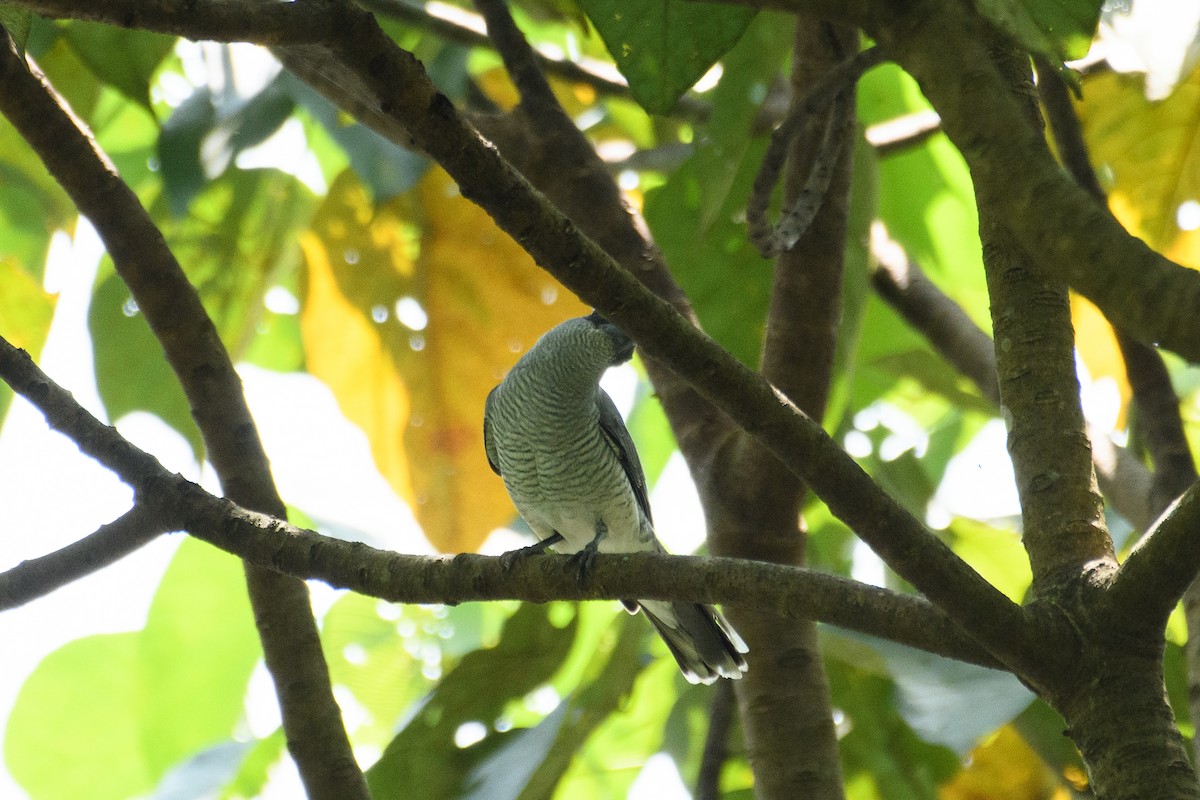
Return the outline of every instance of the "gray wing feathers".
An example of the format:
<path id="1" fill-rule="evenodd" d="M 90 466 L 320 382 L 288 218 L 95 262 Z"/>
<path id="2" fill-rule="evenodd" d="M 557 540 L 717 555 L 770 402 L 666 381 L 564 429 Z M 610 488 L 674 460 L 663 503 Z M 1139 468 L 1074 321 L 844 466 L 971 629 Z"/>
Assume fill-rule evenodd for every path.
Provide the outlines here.
<path id="1" fill-rule="evenodd" d="M 489 465 L 496 475 L 500 475 L 499 456 L 493 437 L 492 428 L 492 422 L 495 412 L 495 396 L 499 386 L 491 390 L 486 398 L 483 422 L 483 435 L 485 451 Z"/>
<path id="2" fill-rule="evenodd" d="M 666 601 L 640 601 L 642 609 L 668 647 L 689 682 L 710 684 L 720 677 L 739 679 L 747 666 L 743 654 L 748 648 L 715 608 L 701 604 Z"/>
<path id="3" fill-rule="evenodd" d="M 645 476 L 633 441 L 611 397 L 602 389 L 597 388 L 596 402 L 601 430 L 613 449 L 630 483 L 639 506 L 646 520 L 652 522 Z"/>

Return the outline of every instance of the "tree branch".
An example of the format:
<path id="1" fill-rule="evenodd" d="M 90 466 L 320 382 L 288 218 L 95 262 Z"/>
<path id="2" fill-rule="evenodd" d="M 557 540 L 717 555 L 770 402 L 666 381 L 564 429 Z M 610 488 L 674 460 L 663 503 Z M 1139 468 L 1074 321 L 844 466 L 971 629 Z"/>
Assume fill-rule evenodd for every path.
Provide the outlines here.
<path id="1" fill-rule="evenodd" d="M 551 555 L 510 563 L 499 557 L 460 555 L 452 558 L 407 555 L 326 537 L 213 496 L 178 474 L 174 474 L 83 409 L 68 392 L 48 378 L 26 353 L 0 338 L 0 377 L 41 411 L 51 427 L 74 440 L 82 452 L 109 468 L 134 489 L 137 500 L 172 529 L 184 530 L 256 566 L 300 578 L 323 580 L 332 586 L 399 603 L 448 603 L 509 599 L 542 602 L 558 599 L 617 599 L 632 596 L 702 602 L 725 602 L 760 608 L 788 617 L 819 620 L 949 657 L 998 669 L 999 663 L 926 600 L 811 570 L 749 561 L 649 554 L 597 556 L 591 579 L 582 585 L 568 556 Z"/>
<path id="2" fill-rule="evenodd" d="M 1033 592 L 1044 597 L 1060 586 L 1078 581 L 1088 565 L 1099 560 L 1116 561 L 1103 516 L 1103 503 L 1096 486 L 1080 400 L 1067 285 L 1030 268 L 1030 258 L 993 206 L 994 197 L 977 192 L 985 272 L 990 299 L 1001 400 L 1009 430 L 1008 442 L 1022 508 L 1023 538 L 1033 571 Z M 1017 96 L 1029 125 L 1041 122 L 1027 56 L 992 34 L 991 60 L 1009 84 L 1006 96 Z"/>
<path id="3" fill-rule="evenodd" d="M 243 41 L 268 46 L 283 43 L 300 43 L 320 41 L 327 37 L 331 26 L 339 25 L 343 8 L 337 4 L 318 2 L 263 2 L 249 3 L 202 0 L 183 2 L 149 2 L 138 0 L 12 0 L 7 4 L 25 8 L 45 17 L 93 21 L 126 28 L 144 29 L 191 39 L 207 39 L 219 41 Z"/>
<path id="4" fill-rule="evenodd" d="M 12 609 L 46 595 L 63 586 L 110 565 L 172 529 L 144 507 L 136 505 L 117 519 L 102 526 L 93 533 L 50 554 L 27 560 L 0 574 L 0 611 Z"/>
<path id="5" fill-rule="evenodd" d="M 443 40 L 470 47 L 497 49 L 493 42 L 484 31 L 482 21 L 470 14 L 470 21 L 456 22 L 427 7 L 418 6 L 405 0 L 356 0 L 360 5 L 380 15 L 393 18 L 434 34 Z M 626 98 L 632 97 L 628 85 L 618 73 L 609 76 L 572 61 L 550 57 L 535 50 L 532 55 L 542 72 L 575 83 L 581 83 L 592 87 L 601 95 Z M 684 95 L 679 100 L 672 112 L 693 119 L 705 119 L 711 112 L 709 105 L 695 96 Z M 458 14 L 469 15 L 464 10 L 455 9 Z M 479 21 L 479 25 L 472 25 L 471 21 Z"/>
<path id="6" fill-rule="evenodd" d="M 237 502 L 282 516 L 286 512 L 271 479 L 268 463 L 241 389 L 241 383 L 198 296 L 141 203 L 63 102 L 17 51 L 5 33 L 0 42 L 0 110 L 38 154 L 51 174 L 95 227 L 181 383 L 224 491 Z M 289 747 L 310 798 L 367 798 L 366 782 L 354 758 L 332 690 L 306 586 L 267 570 L 247 567 L 247 582 L 267 666 L 275 682 Z"/>
<path id="7" fill-rule="evenodd" d="M 1037 645 L 1023 611 L 984 580 L 882 490 L 812 421 L 798 412 L 765 381 L 701 333 L 625 271 L 487 145 L 429 80 L 415 57 L 398 49 L 366 15 L 332 33 L 330 52 L 379 98 L 378 106 L 407 129 L 415 146 L 438 161 L 456 180 L 464 196 L 484 208 L 542 266 L 586 302 L 597 307 L 632 336 L 648 355 L 685 379 L 740 426 L 762 440 L 783 464 L 808 485 L 900 575 L 909 581 L 1009 664 L 1020 663 L 1035 669 L 1046 657 L 1045 649 Z"/>
<path id="8" fill-rule="evenodd" d="M 1031 125 L 993 63 L 985 45 L 990 35 L 973 9 L 951 0 L 921 0 L 912 4 L 852 3 L 842 12 L 862 26 L 918 83 L 941 117 L 943 129 L 968 162 L 980 204 L 990 207 L 1038 266 L 1092 300 L 1115 322 L 1142 341 L 1156 342 L 1191 360 L 1200 360 L 1200 275 L 1164 258 L 1125 231 L 1061 170 L 1047 147 L 1043 135 Z"/>
<path id="9" fill-rule="evenodd" d="M 1117 328 L 1117 338 L 1138 412 L 1138 420 L 1144 430 L 1146 445 L 1155 466 L 1154 485 L 1149 500 L 1154 514 L 1158 515 L 1198 478 L 1179 410 L 1179 401 L 1162 358 L 1152 346 L 1138 342 Z M 1038 63 L 1038 90 L 1054 135 L 1057 152 L 1076 182 L 1090 194 L 1102 208 L 1108 209 L 1108 199 L 1093 169 L 1076 112 L 1064 82 L 1052 66 L 1039 59 Z"/>
<path id="10" fill-rule="evenodd" d="M 911 260 L 899 244 L 889 239 L 881 224 L 872 229 L 871 254 L 878 264 L 871 277 L 876 291 L 957 371 L 972 381 L 983 395 L 999 408 L 1000 404 L 994 345 L 990 336 L 976 325 L 957 304 L 928 279 L 920 265 Z M 1148 508 L 1152 479 L 1148 470 L 1128 448 L 1117 447 L 1104 432 L 1088 428 L 1087 434 L 1091 446 L 1093 467 L 1101 490 L 1110 506 L 1140 531 L 1147 530 L 1155 518 Z"/>
<path id="11" fill-rule="evenodd" d="M 858 45 L 858 31 L 800 17 L 794 21 L 790 119 L 776 133 L 779 160 L 772 165 L 767 154 L 758 175 L 768 172 L 770 185 L 760 184 L 751 203 L 762 200 L 760 219 L 765 226 L 766 201 L 786 161 L 783 207 L 793 207 L 810 191 L 810 207 L 795 236 L 775 261 L 759 372 L 814 420 L 823 418 L 832 375 L 838 327 L 853 151 L 852 91 L 863 61 L 849 56 Z M 756 792 L 762 800 L 793 797 L 842 798 L 844 793 L 829 687 L 815 626 L 731 606 L 726 612 L 754 653 L 752 668 L 736 688 L 748 752 L 755 771 Z M 775 455 L 741 431 L 721 452 L 717 464 L 698 480 L 714 554 L 800 566 L 805 563 L 807 539 L 801 512 L 805 486 L 794 474 L 780 469 Z M 819 196 L 812 195 L 814 171 L 823 172 Z M 801 754 L 787 743 L 808 742 Z"/>

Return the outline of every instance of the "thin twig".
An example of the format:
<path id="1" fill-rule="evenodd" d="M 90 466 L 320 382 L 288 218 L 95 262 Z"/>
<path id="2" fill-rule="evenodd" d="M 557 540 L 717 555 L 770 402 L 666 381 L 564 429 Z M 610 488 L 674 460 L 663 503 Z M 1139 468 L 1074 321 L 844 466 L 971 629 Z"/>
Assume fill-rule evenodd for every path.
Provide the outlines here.
<path id="1" fill-rule="evenodd" d="M 840 131 L 844 128 L 849 102 L 847 91 L 863 73 L 887 59 L 884 50 L 877 46 L 856 54 L 831 71 L 796 104 L 773 134 L 754 183 L 746 211 L 749 238 L 765 259 L 791 248 L 807 228 L 824 198 L 840 148 Z M 778 225 L 773 226 L 767 217 L 771 196 L 778 181 L 792 140 L 812 115 L 831 107 L 809 178 L 791 207 L 785 210 Z"/>
<path id="2" fill-rule="evenodd" d="M 119 518 L 98 528 L 95 532 L 52 553 L 27 560 L 0 574 L 0 611 L 14 608 L 46 595 L 63 586 L 112 564 L 170 530 L 159 518 L 140 505 L 136 505 Z"/>

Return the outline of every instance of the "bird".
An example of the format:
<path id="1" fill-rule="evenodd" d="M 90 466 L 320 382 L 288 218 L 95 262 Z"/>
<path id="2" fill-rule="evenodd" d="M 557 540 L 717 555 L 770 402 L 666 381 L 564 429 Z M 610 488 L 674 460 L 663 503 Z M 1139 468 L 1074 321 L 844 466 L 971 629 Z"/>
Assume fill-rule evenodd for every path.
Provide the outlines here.
<path id="1" fill-rule="evenodd" d="M 633 441 L 611 397 L 599 385 L 606 370 L 631 360 L 635 345 L 629 336 L 597 311 L 587 316 L 567 320 L 548 331 L 525 353 L 486 399 L 483 428 L 486 457 L 493 471 L 500 476 L 515 507 L 540 541 L 504 555 L 511 559 L 551 549 L 578 558 L 581 578 L 585 577 L 597 553 L 666 552 L 654 533 L 645 475 Z M 707 604 L 657 600 L 622 600 L 631 615 L 641 610 L 667 645 L 688 682 L 710 684 L 720 678 L 739 679 L 746 670 L 746 644 L 718 610 Z"/>

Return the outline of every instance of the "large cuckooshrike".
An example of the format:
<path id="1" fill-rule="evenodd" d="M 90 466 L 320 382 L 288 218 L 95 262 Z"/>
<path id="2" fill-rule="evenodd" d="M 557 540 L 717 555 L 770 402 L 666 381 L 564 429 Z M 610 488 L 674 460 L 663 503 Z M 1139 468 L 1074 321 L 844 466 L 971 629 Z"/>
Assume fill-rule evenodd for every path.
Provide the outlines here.
<path id="1" fill-rule="evenodd" d="M 567 321 L 550 330 L 526 353 L 487 398 L 484 419 L 484 440 L 488 461 L 495 472 L 500 475 L 517 510 L 540 540 L 532 551 L 552 547 L 558 552 L 578 555 L 584 572 L 595 553 L 665 552 L 654 533 L 644 473 L 630 435 L 611 398 L 598 384 L 606 370 L 631 359 L 634 342 L 614 324 L 596 313 Z M 664 640 L 688 680 L 710 684 L 719 677 L 739 678 L 746 669 L 744 642 L 715 608 L 703 604 L 653 600 L 623 600 L 630 614 L 642 610 Z"/>

